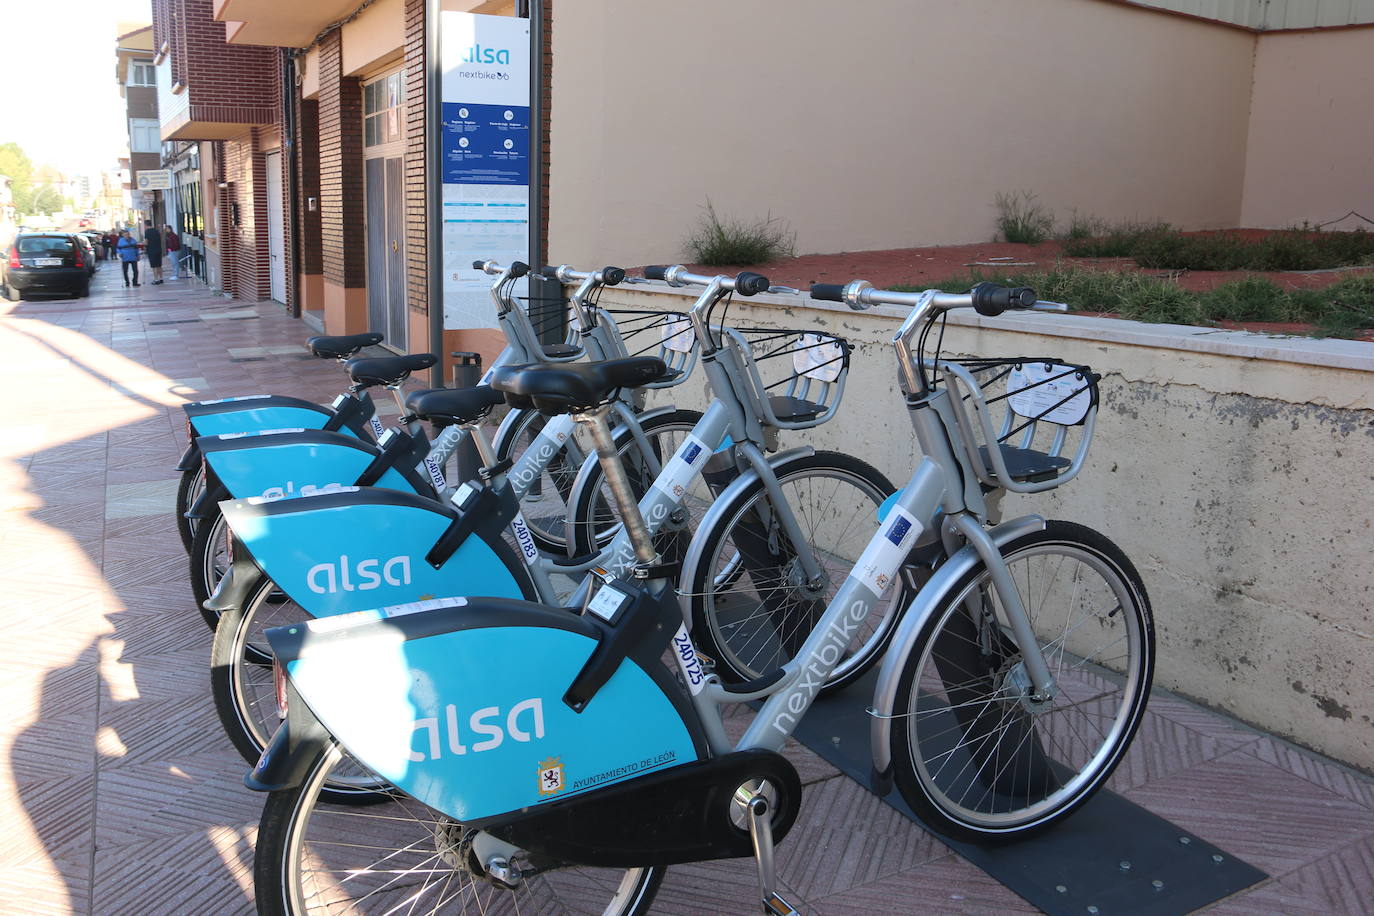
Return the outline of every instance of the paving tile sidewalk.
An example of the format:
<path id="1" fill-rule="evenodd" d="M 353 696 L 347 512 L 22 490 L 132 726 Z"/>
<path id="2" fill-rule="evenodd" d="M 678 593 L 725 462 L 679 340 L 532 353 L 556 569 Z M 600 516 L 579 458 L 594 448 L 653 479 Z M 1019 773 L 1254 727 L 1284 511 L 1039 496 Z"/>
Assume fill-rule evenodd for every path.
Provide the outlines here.
<path id="1" fill-rule="evenodd" d="M 273 391 L 325 401 L 343 387 L 337 366 L 308 358 L 300 344 L 309 332 L 274 303 L 248 304 L 217 298 L 189 280 L 126 291 L 107 264 L 88 299 L 0 303 L 4 426 L 0 441 L 0 637 L 10 650 L 0 668 L 0 824 L 0 913 L 183 914 L 252 912 L 251 859 L 261 798 L 241 787 L 245 765 L 224 739 L 211 705 L 206 672 L 210 636 L 192 605 L 183 553 L 171 519 L 186 400 Z M 1159 695 L 1113 789 L 1273 874 L 1271 880 L 1217 905 L 1216 912 L 1357 913 L 1374 911 L 1374 781 L 1167 695 Z M 778 853 L 785 889 L 806 914 L 1034 912 L 1026 903 L 813 755 L 792 747 L 806 786 L 802 820 Z M 748 913 L 754 874 L 748 861 L 673 868 L 654 908 L 655 913 Z"/>

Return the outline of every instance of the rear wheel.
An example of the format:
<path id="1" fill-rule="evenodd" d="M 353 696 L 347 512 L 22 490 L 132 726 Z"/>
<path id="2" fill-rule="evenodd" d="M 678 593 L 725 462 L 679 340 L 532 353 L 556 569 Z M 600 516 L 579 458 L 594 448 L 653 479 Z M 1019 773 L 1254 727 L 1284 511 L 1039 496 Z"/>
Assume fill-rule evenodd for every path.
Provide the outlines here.
<path id="1" fill-rule="evenodd" d="M 333 744 L 323 748 L 300 786 L 269 794 L 259 827 L 254 866 L 255 892 L 259 914 L 359 913 L 586 914 L 590 916 L 639 916 L 648 912 L 666 868 L 621 869 L 568 866 L 515 856 L 509 864 L 524 874 L 511 889 L 488 878 L 472 848 L 476 832 L 402 794 L 387 796 L 387 804 L 361 809 L 324 805 L 322 794 L 342 756 Z"/>
<path id="2" fill-rule="evenodd" d="M 192 547 L 197 522 L 186 517 L 186 512 L 194 505 L 204 488 L 204 463 L 197 460 L 194 466 L 183 472 L 179 484 L 176 501 L 176 521 L 177 529 L 185 550 L 189 553 Z"/>
<path id="3" fill-rule="evenodd" d="M 1103 785 L 1125 753 L 1142 718 L 1151 685 L 1154 651 L 1152 619 L 1146 593 L 1134 566 L 1114 544 L 1096 531 L 1071 523 L 1052 520 L 1046 529 L 1014 540 L 1001 549 L 1058 690 L 1049 701 L 1034 701 L 1021 654 L 1012 637 L 1007 615 L 981 563 L 965 575 L 923 625 L 898 680 L 892 750 L 895 782 L 911 808 L 933 829 L 955 839 L 985 842 L 1019 839 L 1049 827 L 1083 804 Z"/>
<path id="4" fill-rule="evenodd" d="M 3 287 L 3 293 L 6 300 L 13 302 L 18 302 L 22 300 L 22 293 L 17 289 L 6 284 Z"/>
<path id="5" fill-rule="evenodd" d="M 214 592 L 230 563 L 230 545 L 231 531 L 222 513 L 216 504 L 206 517 L 201 519 L 195 529 L 190 552 L 189 578 L 196 606 L 209 627 L 214 629 L 218 626 L 219 612 L 206 609 L 203 604 Z"/>
<path id="6" fill-rule="evenodd" d="M 758 678 L 781 667 L 795 656 L 878 529 L 878 507 L 895 489 L 883 474 L 859 459 L 836 452 L 820 452 L 787 464 L 777 475 L 780 488 L 808 543 L 791 545 L 761 479 L 737 493 L 709 530 L 697 533 L 702 542 L 700 558 L 688 573 L 695 641 L 717 663 L 716 672 L 729 684 Z M 906 590 L 900 584 L 877 602 L 849 642 L 826 683 L 825 690 L 836 690 L 860 677 L 883 653 Z M 820 581 L 808 582 L 801 558 L 805 549 L 822 572 Z"/>

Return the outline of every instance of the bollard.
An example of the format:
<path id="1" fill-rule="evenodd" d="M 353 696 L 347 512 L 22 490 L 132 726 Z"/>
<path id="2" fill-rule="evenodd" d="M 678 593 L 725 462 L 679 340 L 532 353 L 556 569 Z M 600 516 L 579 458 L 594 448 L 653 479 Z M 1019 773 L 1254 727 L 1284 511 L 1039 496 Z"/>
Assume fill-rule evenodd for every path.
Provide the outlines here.
<path id="1" fill-rule="evenodd" d="M 479 353 L 468 351 L 455 351 L 450 354 L 454 361 L 452 368 L 453 384 L 454 388 L 476 387 L 482 376 L 482 359 Z M 465 437 L 460 443 L 454 454 L 457 476 L 452 483 L 458 485 L 478 478 L 482 464 L 476 448 L 470 437 Z"/>

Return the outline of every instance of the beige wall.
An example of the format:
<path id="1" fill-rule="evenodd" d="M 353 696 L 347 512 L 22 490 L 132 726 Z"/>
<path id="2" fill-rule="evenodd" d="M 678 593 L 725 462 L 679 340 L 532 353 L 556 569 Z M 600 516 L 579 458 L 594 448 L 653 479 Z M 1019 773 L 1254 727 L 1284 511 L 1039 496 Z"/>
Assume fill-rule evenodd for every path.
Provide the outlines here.
<path id="1" fill-rule="evenodd" d="M 1374 219 L 1374 63 L 1374 27 L 1338 31 L 1265 34 L 1258 38 L 1254 70 L 1254 89 L 1247 151 L 1241 224 L 1250 227 L 1281 227 L 1306 221 L 1318 223 L 1334 220 L 1353 209 Z M 1332 228 L 1369 227 L 1353 219 Z"/>
<path id="2" fill-rule="evenodd" d="M 1040 314 L 949 324 L 947 353 L 998 356 L 1049 354 L 1090 365 L 1104 376 L 1097 430 L 1085 469 L 1077 479 L 1049 493 L 1005 498 L 1003 517 L 1032 513 L 1089 524 L 1117 542 L 1139 568 L 1154 607 L 1158 645 L 1157 683 L 1365 770 L 1374 770 L 1374 627 L 1369 618 L 1374 572 L 1369 556 L 1374 530 L 1374 362 L 1367 345 L 1346 341 L 1275 341 L 1263 336 L 1068 316 Z M 900 311 L 883 315 L 811 308 L 793 297 L 772 296 L 773 306 L 736 298 L 730 310 L 732 324 L 830 330 L 845 336 L 857 346 L 840 411 L 832 421 L 814 430 L 782 433 L 782 448 L 805 444 L 851 453 L 877 466 L 899 486 L 908 480 L 919 454 L 896 385 L 896 364 L 890 341 Z M 691 301 L 676 290 L 654 293 L 624 287 L 605 291 L 603 306 L 682 309 Z M 705 379 L 699 375 L 653 402 L 704 407 Z"/>
<path id="3" fill-rule="evenodd" d="M 342 27 L 342 70 L 345 75 L 358 75 L 400 56 L 404 52 L 405 30 L 405 15 L 404 0 L 377 0 L 355 19 Z"/>
<path id="4" fill-rule="evenodd" d="M 722 213 L 755 218 L 770 212 L 796 228 L 798 253 L 988 240 L 994 232 L 994 193 L 1028 188 L 1065 217 L 1071 208 L 1109 218 L 1156 217 L 1194 228 L 1235 225 L 1240 209 L 1254 36 L 1239 30 L 1096 0 L 967 0 L 933 3 L 875 0 L 859 5 L 701 0 L 688 16 L 665 20 L 662 7 L 626 0 L 582 0 L 569 15 L 556 14 L 549 259 L 577 263 L 648 263 L 679 258 L 683 239 L 708 195 Z"/>

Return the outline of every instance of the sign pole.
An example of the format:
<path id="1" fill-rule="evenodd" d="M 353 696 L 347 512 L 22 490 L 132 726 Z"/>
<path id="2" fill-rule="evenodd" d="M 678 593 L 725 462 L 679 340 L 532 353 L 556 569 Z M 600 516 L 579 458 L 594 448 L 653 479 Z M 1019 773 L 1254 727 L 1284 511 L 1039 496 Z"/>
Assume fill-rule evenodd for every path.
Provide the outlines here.
<path id="1" fill-rule="evenodd" d="M 444 266 L 442 206 L 442 104 L 441 100 L 442 76 L 440 29 L 442 0 L 425 0 L 425 120 L 425 181 L 426 203 L 425 211 L 426 259 L 427 263 L 426 278 L 430 344 L 431 350 L 440 357 L 431 370 L 430 384 L 436 388 L 444 385 L 444 347 L 443 343 L 444 315 L 443 274 Z"/>

